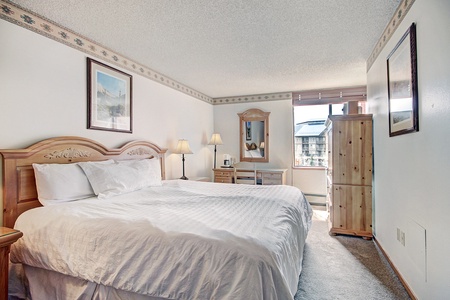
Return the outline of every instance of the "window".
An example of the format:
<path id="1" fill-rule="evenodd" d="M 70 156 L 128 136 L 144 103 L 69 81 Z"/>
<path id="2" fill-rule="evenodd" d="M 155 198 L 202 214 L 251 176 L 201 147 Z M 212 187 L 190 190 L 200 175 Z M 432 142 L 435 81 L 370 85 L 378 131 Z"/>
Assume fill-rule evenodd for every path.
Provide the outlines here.
<path id="1" fill-rule="evenodd" d="M 314 167 L 321 166 L 326 167 L 327 165 L 326 138 L 325 133 L 325 124 L 331 109 L 331 114 L 336 115 L 343 115 L 343 104 L 323 104 L 321 105 L 314 105 L 294 106 L 294 157 L 294 167 Z"/>
<path id="2" fill-rule="evenodd" d="M 343 115 L 344 113 L 364 113 L 365 109 L 366 91 L 366 86 L 360 86 L 358 87 L 343 88 L 324 90 L 318 90 L 298 92 L 293 92 L 292 95 L 294 127 L 294 167 L 327 167 L 327 160 L 328 160 L 326 140 L 325 123 L 329 115 Z"/>

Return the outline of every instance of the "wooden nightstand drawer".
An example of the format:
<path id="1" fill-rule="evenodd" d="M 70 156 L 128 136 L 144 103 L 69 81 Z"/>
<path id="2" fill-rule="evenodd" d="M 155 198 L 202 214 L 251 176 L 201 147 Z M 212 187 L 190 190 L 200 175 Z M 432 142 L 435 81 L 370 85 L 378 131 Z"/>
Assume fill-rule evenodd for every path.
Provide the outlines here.
<path id="1" fill-rule="evenodd" d="M 232 177 L 232 172 L 228 171 L 216 171 L 214 172 L 215 176 L 216 177 Z"/>
<path id="2" fill-rule="evenodd" d="M 215 176 L 214 181 L 214 182 L 221 183 L 232 183 L 232 177 L 230 176 Z"/>

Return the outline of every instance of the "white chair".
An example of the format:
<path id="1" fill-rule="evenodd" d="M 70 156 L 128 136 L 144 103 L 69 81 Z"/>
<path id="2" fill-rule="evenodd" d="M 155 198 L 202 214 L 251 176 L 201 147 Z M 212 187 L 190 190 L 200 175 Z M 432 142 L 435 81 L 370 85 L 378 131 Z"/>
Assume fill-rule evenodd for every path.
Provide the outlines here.
<path id="1" fill-rule="evenodd" d="M 243 162 L 238 162 L 240 163 L 236 163 L 233 165 L 234 171 L 234 183 L 239 184 L 250 184 L 255 185 L 257 184 L 257 180 L 256 165 L 254 164 Z"/>

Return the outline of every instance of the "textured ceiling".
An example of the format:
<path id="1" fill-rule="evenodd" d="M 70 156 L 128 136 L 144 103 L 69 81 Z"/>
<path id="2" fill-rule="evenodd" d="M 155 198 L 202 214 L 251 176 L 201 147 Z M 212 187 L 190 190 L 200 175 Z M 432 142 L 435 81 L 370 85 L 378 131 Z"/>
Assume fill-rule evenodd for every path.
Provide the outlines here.
<path id="1" fill-rule="evenodd" d="M 34 1 L 30 0 L 14 0 L 13 2 L 123 55 L 213 98 L 233 96 L 352 86 L 366 84 L 366 61 L 400 2 L 400 0 L 204 0 L 57 0 Z"/>

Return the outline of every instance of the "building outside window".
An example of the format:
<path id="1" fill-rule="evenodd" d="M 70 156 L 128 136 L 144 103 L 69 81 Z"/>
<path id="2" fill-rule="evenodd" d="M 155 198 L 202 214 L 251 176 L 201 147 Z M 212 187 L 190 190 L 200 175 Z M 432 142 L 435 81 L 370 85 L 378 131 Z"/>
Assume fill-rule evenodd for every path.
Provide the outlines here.
<path id="1" fill-rule="evenodd" d="M 326 140 L 324 135 L 325 125 L 325 120 L 310 120 L 296 124 L 295 141 L 295 166 L 326 166 Z"/>
<path id="2" fill-rule="evenodd" d="M 331 114 L 336 115 L 343 115 L 343 104 L 324 104 L 320 105 L 314 105 L 294 106 L 294 120 L 295 124 L 294 129 L 294 167 L 327 167 L 326 137 L 325 128 L 326 130 L 325 124 L 331 109 Z"/>

